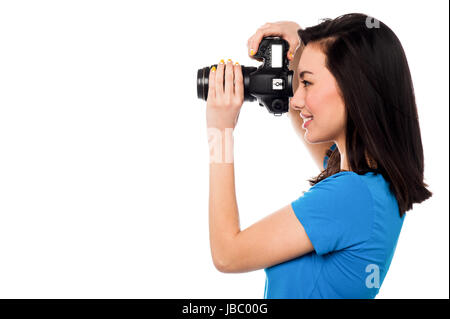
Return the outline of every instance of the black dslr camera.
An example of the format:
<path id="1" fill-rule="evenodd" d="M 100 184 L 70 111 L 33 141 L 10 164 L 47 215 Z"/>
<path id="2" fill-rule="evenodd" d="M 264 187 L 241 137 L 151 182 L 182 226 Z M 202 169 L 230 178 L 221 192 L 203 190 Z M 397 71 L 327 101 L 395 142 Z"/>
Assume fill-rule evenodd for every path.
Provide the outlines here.
<path id="1" fill-rule="evenodd" d="M 293 72 L 288 69 L 289 62 L 287 58 L 287 53 L 289 49 L 289 43 L 280 37 L 266 37 L 262 39 L 257 52 L 254 56 L 257 60 L 264 62 L 259 68 L 242 66 L 243 79 L 244 85 L 244 101 L 253 101 L 258 100 L 260 106 L 265 106 L 269 112 L 275 115 L 279 115 L 289 111 L 289 97 L 293 97 L 293 91 L 292 87 L 293 79 Z M 199 69 L 197 75 L 197 94 L 200 99 L 207 100 L 209 73 L 212 66 Z"/>

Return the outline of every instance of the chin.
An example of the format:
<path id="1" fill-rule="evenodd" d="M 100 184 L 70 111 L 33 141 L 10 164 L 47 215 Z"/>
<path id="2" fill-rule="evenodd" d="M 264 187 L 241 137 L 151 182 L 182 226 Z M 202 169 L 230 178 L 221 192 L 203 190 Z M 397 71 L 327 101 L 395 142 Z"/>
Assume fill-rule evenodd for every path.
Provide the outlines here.
<path id="1" fill-rule="evenodd" d="M 333 141 L 333 139 L 321 138 L 316 138 L 312 135 L 311 134 L 307 129 L 304 134 L 304 140 L 310 144 L 318 144 L 325 143 Z"/>
<path id="2" fill-rule="evenodd" d="M 310 144 L 314 144 L 318 143 L 310 134 L 308 131 L 305 131 L 304 137 L 305 141 L 309 143 Z"/>

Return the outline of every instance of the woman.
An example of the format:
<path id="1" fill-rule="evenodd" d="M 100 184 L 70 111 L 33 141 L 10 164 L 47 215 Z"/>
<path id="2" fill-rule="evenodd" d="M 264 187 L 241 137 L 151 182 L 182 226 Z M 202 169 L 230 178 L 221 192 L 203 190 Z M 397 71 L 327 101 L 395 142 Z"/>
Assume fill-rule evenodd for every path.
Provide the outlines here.
<path id="1" fill-rule="evenodd" d="M 322 172 L 315 178 L 309 181 L 312 187 L 296 200 L 244 230 L 240 230 L 234 183 L 234 167 L 232 159 L 233 132 L 243 101 L 242 71 L 240 65 L 222 61 L 210 74 L 206 116 L 211 150 L 220 150 L 220 156 L 210 163 L 209 227 L 212 258 L 217 270 L 229 273 L 245 272 L 264 268 L 267 274 L 264 298 L 375 298 L 389 268 L 406 213 L 414 203 L 421 203 L 432 195 L 423 180 L 424 159 L 413 86 L 405 54 L 397 37 L 386 25 L 363 14 L 347 14 L 303 30 L 294 22 L 267 23 L 248 40 L 249 54 L 254 55 L 261 40 L 264 36 L 281 36 L 289 42 L 291 66 L 295 71 L 294 95 L 290 101 L 289 117 Z"/>

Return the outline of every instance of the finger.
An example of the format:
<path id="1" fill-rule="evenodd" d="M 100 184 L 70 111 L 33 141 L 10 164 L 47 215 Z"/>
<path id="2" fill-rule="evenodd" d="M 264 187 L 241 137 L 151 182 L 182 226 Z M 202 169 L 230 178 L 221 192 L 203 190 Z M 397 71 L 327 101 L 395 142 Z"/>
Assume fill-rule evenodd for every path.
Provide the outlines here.
<path id="1" fill-rule="evenodd" d="M 231 97 L 234 93 L 234 87 L 233 89 L 234 83 L 234 72 L 232 63 L 231 59 L 228 59 L 225 69 L 225 89 L 224 93 L 226 97 Z"/>
<path id="2" fill-rule="evenodd" d="M 216 75 L 216 97 L 219 98 L 223 96 L 224 92 L 224 60 L 222 59 L 219 63 L 217 68 Z"/>
<path id="3" fill-rule="evenodd" d="M 259 28 L 257 30 L 254 35 L 253 35 L 249 38 L 247 42 L 247 46 L 250 53 L 250 49 L 253 48 L 254 43 L 256 39 L 255 38 L 256 32 L 257 34 L 259 30 L 260 31 L 266 30 L 271 27 L 272 24 L 271 23 L 267 23 L 265 24 Z M 259 43 L 256 43 L 256 45 L 257 47 Z"/>
<path id="4" fill-rule="evenodd" d="M 249 40 L 249 55 L 252 56 L 256 54 L 258 50 L 259 45 L 262 39 L 263 38 L 267 36 L 282 36 L 284 35 L 280 28 L 275 25 L 269 24 L 268 26 L 260 28 L 256 32 Z"/>
<path id="5" fill-rule="evenodd" d="M 242 69 L 240 65 L 236 62 L 236 63 L 234 66 L 235 89 L 235 95 L 236 97 L 241 98 L 242 102 L 244 99 L 244 91 L 243 78 Z"/>
<path id="6" fill-rule="evenodd" d="M 253 56 L 257 53 L 257 51 L 259 46 L 259 42 L 255 45 L 253 44 L 255 40 L 254 41 L 254 36 L 248 40 L 247 46 L 248 48 L 248 53 L 251 58 L 261 62 L 264 60 L 261 58 L 257 58 Z M 254 49 L 252 48 L 256 46 L 257 50 Z"/>
<path id="7" fill-rule="evenodd" d="M 259 46 L 260 43 L 262 39 L 265 35 L 264 31 L 260 29 L 259 28 L 256 32 L 249 40 L 248 46 L 249 54 L 251 57 L 255 55 L 257 53 Z"/>
<path id="8" fill-rule="evenodd" d="M 214 65 L 210 70 L 208 84 L 208 98 L 215 98 L 216 96 L 216 76 L 215 71 L 216 73 L 216 68 Z"/>

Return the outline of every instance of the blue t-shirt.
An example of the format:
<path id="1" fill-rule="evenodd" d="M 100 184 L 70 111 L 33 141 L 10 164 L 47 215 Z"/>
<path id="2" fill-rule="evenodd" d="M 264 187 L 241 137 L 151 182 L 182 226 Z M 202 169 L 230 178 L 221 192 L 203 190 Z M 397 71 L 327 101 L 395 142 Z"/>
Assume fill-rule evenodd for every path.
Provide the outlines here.
<path id="1" fill-rule="evenodd" d="M 314 248 L 313 252 L 265 269 L 266 275 L 264 298 L 273 299 L 311 298 L 315 299 L 324 298 L 336 299 L 340 298 L 365 299 L 376 296 L 389 268 L 403 223 L 405 215 L 400 219 L 397 201 L 382 175 L 370 172 L 362 176 L 349 171 L 343 171 L 329 177 L 316 184 L 296 200 L 291 203 L 294 213 L 304 228 Z"/>

